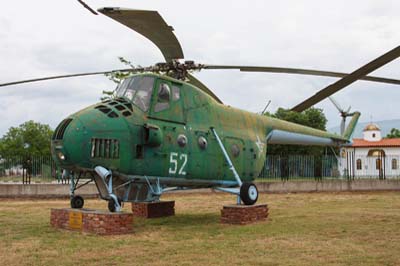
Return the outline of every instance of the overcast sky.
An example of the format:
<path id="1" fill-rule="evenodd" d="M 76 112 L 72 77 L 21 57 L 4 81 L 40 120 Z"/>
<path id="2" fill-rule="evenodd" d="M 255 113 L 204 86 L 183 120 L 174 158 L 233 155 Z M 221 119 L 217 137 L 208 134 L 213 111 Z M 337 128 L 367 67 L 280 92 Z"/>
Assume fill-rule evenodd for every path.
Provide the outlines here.
<path id="1" fill-rule="evenodd" d="M 183 48 L 187 60 L 211 64 L 234 64 L 308 68 L 336 71 L 350 72 L 400 44 L 400 0 L 330 1 L 230 1 L 222 0 L 180 1 L 176 0 L 118 1 L 108 1 L 88 0 L 87 3 L 95 9 L 106 6 L 156 10 L 161 14 L 168 24 L 174 27 L 175 33 Z M 118 23 L 102 15 L 94 16 L 74 0 L 43 0 L 31 1 L 13 0 L 2 3 L 0 22 L 0 83 L 36 77 L 80 72 L 109 70 L 123 67 L 116 58 L 122 56 L 144 67 L 164 60 L 160 51 L 147 39 Z M 66 116 L 98 101 L 103 90 L 114 89 L 114 84 L 101 76 L 34 83 L 0 88 L 0 137 L 10 128 L 31 119 L 54 127 Z M 292 75 L 252 73 L 209 70 L 195 74 L 215 92 L 224 103 L 253 112 L 260 112 L 269 100 L 273 101 L 267 110 L 274 111 L 279 107 L 290 108 L 336 80 L 335 79 Z M 399 117 L 400 86 L 359 81 L 336 94 L 335 98 L 344 107 L 351 106 L 362 113 L 361 121 L 395 119 Z M 376 71 L 372 75 L 400 79 L 400 60 L 398 59 Z M 325 109 L 329 127 L 340 124 L 340 117 L 328 99 L 315 106 Z"/>

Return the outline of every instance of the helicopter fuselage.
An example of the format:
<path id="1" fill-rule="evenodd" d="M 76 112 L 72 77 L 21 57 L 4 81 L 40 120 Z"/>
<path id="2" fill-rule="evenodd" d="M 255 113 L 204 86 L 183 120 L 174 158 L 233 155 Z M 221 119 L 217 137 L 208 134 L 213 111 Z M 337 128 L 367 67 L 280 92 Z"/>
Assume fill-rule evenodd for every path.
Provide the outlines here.
<path id="1" fill-rule="evenodd" d="M 207 94 L 191 84 L 162 75 L 154 74 L 139 74 L 130 77 L 119 85 L 112 98 L 88 107 L 68 117 L 56 128 L 52 141 L 52 155 L 61 167 L 75 172 L 92 171 L 97 166 L 105 167 L 121 178 L 120 183 L 142 177 L 159 180 L 165 186 L 204 187 L 233 187 L 239 185 L 224 156 L 224 148 L 241 180 L 250 182 L 258 176 L 265 162 L 267 143 L 330 145 L 336 145 L 339 141 L 346 142 L 345 138 L 337 135 L 273 118 L 241 110 L 221 104 Z M 218 143 L 215 132 L 221 140 L 223 147 Z"/>
<path id="2" fill-rule="evenodd" d="M 266 154 L 266 137 L 268 130 L 258 115 L 220 104 L 203 92 L 190 84 L 167 77 L 153 74 L 141 74 L 133 77 L 137 79 L 145 77 L 153 80 L 149 103 L 145 108 L 136 98 L 133 103 L 129 94 L 113 98 L 88 107 L 70 116 L 61 122 L 54 134 L 52 142 L 52 155 L 61 167 L 75 171 L 91 171 L 96 165 L 101 165 L 122 176 L 148 176 L 164 178 L 169 185 L 202 186 L 226 185 L 233 186 L 236 182 L 231 172 L 227 167 L 221 148 L 211 130 L 214 127 L 242 180 L 247 181 L 255 180 L 262 167 Z M 160 90 L 164 83 L 169 89 L 169 95 L 161 101 Z"/>

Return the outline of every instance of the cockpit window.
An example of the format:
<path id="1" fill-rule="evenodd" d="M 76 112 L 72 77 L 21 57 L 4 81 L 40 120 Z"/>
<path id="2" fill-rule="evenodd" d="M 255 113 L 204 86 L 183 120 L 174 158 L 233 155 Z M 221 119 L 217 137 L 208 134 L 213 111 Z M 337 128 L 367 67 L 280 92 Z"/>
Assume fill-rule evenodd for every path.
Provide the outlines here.
<path id="1" fill-rule="evenodd" d="M 158 99 L 154 109 L 155 112 L 159 112 L 168 109 L 170 105 L 170 97 L 171 91 L 169 86 L 165 83 L 161 83 L 159 87 L 158 94 Z"/>
<path id="2" fill-rule="evenodd" d="M 126 79 L 118 86 L 115 93 L 116 97 L 124 97 L 130 100 L 130 101 L 144 112 L 148 111 L 154 83 L 154 78 L 145 76 L 135 76 Z"/>

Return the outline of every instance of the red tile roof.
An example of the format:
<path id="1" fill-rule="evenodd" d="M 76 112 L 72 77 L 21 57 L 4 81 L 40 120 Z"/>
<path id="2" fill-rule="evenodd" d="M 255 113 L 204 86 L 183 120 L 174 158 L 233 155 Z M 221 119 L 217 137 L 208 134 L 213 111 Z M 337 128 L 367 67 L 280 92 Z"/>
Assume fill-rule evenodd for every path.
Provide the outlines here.
<path id="1" fill-rule="evenodd" d="M 353 139 L 353 145 L 352 143 L 351 147 L 400 147 L 400 138 L 393 138 L 391 139 L 383 139 L 379 141 L 367 141 L 363 139 Z"/>

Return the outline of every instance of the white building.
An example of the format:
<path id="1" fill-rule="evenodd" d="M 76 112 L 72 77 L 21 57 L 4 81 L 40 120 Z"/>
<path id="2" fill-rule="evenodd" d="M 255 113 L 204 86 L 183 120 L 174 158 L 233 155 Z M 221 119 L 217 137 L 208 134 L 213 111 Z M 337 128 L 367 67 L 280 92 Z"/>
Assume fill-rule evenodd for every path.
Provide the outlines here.
<path id="1" fill-rule="evenodd" d="M 388 139 L 382 138 L 381 131 L 377 125 L 371 123 L 363 129 L 363 139 L 353 139 L 352 145 L 341 148 L 340 155 L 340 162 L 339 167 L 341 175 L 345 177 L 379 177 L 384 178 L 399 177 L 400 175 L 399 163 L 400 157 L 400 138 Z"/>

